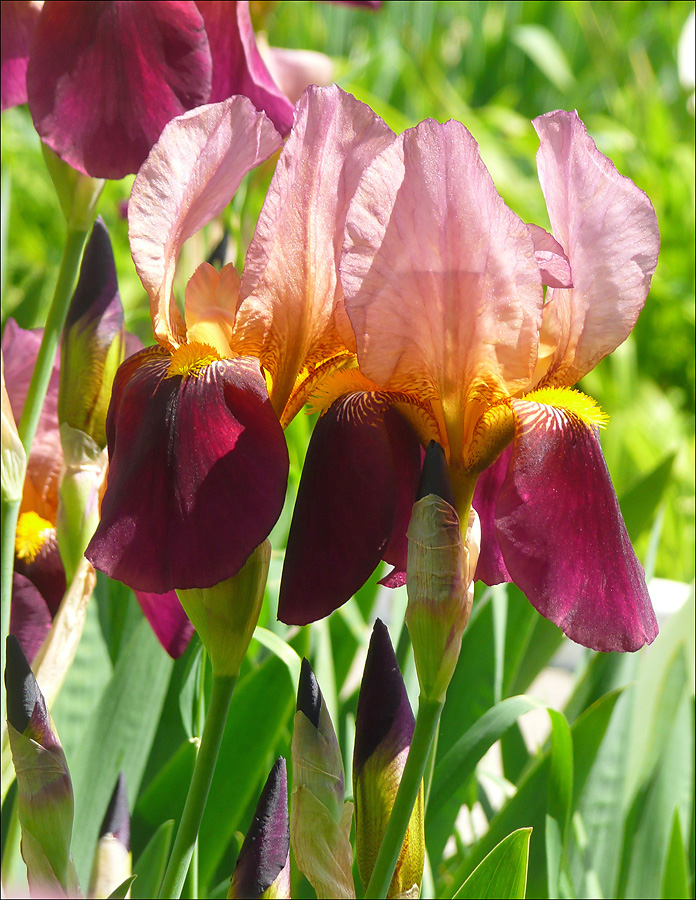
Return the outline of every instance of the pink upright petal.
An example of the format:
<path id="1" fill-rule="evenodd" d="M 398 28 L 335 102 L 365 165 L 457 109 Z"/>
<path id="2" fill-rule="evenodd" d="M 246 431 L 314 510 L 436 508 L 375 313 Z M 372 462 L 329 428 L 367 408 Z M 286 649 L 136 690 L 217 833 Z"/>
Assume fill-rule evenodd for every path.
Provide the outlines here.
<path id="1" fill-rule="evenodd" d="M 22 0 L 3 0 L 0 7 L 0 109 L 6 109 L 27 102 L 26 74 L 31 40 L 41 7 L 39 3 Z"/>
<path id="2" fill-rule="evenodd" d="M 309 88 L 297 108 L 295 125 L 282 153 L 246 257 L 237 324 L 241 349 L 259 357 L 272 376 L 272 402 L 280 416 L 301 372 L 346 348 L 335 326 L 335 308 L 341 292 L 337 280 L 337 261 L 347 208 L 363 168 L 393 139 L 393 133 L 370 109 L 335 86 L 327 88 Z"/>
<path id="3" fill-rule="evenodd" d="M 573 289 L 554 289 L 548 292 L 544 312 L 544 333 L 555 336 L 556 348 L 545 381 L 561 386 L 574 384 L 627 338 L 645 302 L 657 261 L 660 240 L 656 216 L 647 195 L 617 171 L 612 162 L 598 151 L 576 112 L 555 111 L 535 119 L 533 124 L 541 140 L 537 160 L 540 181 L 547 205 L 554 235 L 564 248 L 572 269 Z"/>
<path id="4" fill-rule="evenodd" d="M 558 625 L 572 640 L 599 651 L 633 651 L 654 640 L 658 630 L 641 566 L 633 551 L 595 430 L 570 413 L 528 401 L 513 401 L 517 419 L 516 436 L 506 478 L 499 493 L 496 511 L 497 538 L 510 576 L 540 613 Z"/>
<path id="5" fill-rule="evenodd" d="M 51 374 L 48 388 L 28 462 L 22 501 L 21 512 L 32 511 L 55 524 L 58 502 L 58 487 L 63 461 L 59 430 L 57 409 L 59 381 L 59 362 L 57 356 Z M 24 330 L 11 319 L 6 322 L 2 340 L 6 387 L 16 423 L 20 420 L 43 334 L 43 329 Z"/>
<path id="6" fill-rule="evenodd" d="M 27 74 L 29 104 L 36 129 L 44 142 L 73 167 L 95 177 L 116 179 L 137 172 L 168 120 L 208 101 L 211 83 L 211 56 L 202 19 L 194 4 L 183 2 L 81 2 L 64 0 L 45 3 L 34 36 Z"/>
<path id="7" fill-rule="evenodd" d="M 416 392 L 419 397 L 440 399 L 450 441 L 450 452 L 459 455 L 469 440 L 482 407 L 469 401 L 482 394 L 503 396 L 528 387 L 536 360 L 537 338 L 542 306 L 542 284 L 529 229 L 505 206 L 481 160 L 476 142 L 462 124 L 452 121 L 442 125 L 429 119 L 400 137 L 365 172 L 349 210 L 340 271 L 347 311 L 355 332 L 361 369 L 373 382 L 391 389 Z"/>
<path id="8" fill-rule="evenodd" d="M 541 272 L 542 283 L 551 287 L 572 287 L 572 276 L 569 261 L 561 245 L 545 229 L 533 224 L 527 224 L 533 239 L 535 250 L 535 256 Z"/>
<path id="9" fill-rule="evenodd" d="M 234 575 L 273 527 L 284 502 L 288 467 L 287 450 L 282 430 L 272 409 L 256 359 L 221 360 L 210 364 L 197 376 L 168 376 L 169 354 L 157 346 L 145 350 L 126 361 L 117 372 L 107 423 L 109 478 L 101 509 L 101 521 L 85 555 L 96 568 L 140 591 L 163 594 L 176 588 L 208 588 Z"/>
<path id="10" fill-rule="evenodd" d="M 158 639 L 167 653 L 174 659 L 179 658 L 187 648 L 194 631 L 194 629 L 181 605 L 176 592 L 172 590 L 164 594 L 149 593 L 140 591 L 135 591 L 136 598 Z"/>
<path id="11" fill-rule="evenodd" d="M 243 0 L 197 0 L 196 4 L 204 19 L 213 61 L 213 75 L 210 101 L 216 102 L 237 94 L 246 95 L 258 110 L 264 111 L 280 133 L 285 135 L 289 132 L 293 119 L 293 106 L 273 79 L 258 49 L 249 13 L 249 4 Z"/>
<path id="12" fill-rule="evenodd" d="M 322 52 L 274 47 L 258 39 L 259 49 L 265 62 L 277 85 L 293 104 L 299 101 L 304 91 L 309 85 L 328 86 L 334 81 L 334 64 L 332 59 Z"/>
<path id="13" fill-rule="evenodd" d="M 162 344 L 178 344 L 183 338 L 185 328 L 172 297 L 172 285 L 179 251 L 186 240 L 222 211 L 232 198 L 245 174 L 279 148 L 282 140 L 264 113 L 258 113 L 247 98 L 238 96 L 184 114 L 168 124 L 137 176 L 129 203 L 129 232 L 132 254 L 137 271 L 149 295 L 155 335 Z"/>
<path id="14" fill-rule="evenodd" d="M 345 396 L 334 403 L 315 426 L 305 461 L 287 546 L 279 599 L 279 619 L 290 624 L 304 624 L 324 617 L 347 601 L 367 580 L 394 539 L 394 530 L 405 526 L 400 513 L 403 491 L 413 505 L 420 473 L 420 445 L 410 427 L 390 405 L 390 400 L 378 394 L 360 393 Z"/>

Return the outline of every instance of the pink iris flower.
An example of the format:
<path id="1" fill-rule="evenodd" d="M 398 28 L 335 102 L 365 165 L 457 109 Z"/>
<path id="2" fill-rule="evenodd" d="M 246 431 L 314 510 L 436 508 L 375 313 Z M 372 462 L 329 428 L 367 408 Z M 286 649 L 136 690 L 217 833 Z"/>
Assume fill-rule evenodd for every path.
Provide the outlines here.
<path id="1" fill-rule="evenodd" d="M 537 165 L 554 235 L 524 223 L 504 204 L 481 160 L 475 140 L 461 123 L 425 121 L 392 141 L 366 169 L 348 206 L 340 268 L 342 292 L 339 321 L 346 344 L 355 348 L 360 370 L 341 371 L 324 382 L 316 406 L 326 410 L 315 429 L 307 456 L 290 533 L 280 597 L 279 617 L 298 625 L 328 614 L 359 588 L 382 557 L 396 566 L 388 583 L 402 583 L 406 549 L 405 530 L 417 484 L 421 447 L 436 439 L 445 449 L 458 507 L 465 512 L 472 498 L 483 525 L 483 546 L 476 576 L 490 584 L 514 580 L 536 608 L 576 641 L 597 650 L 634 650 L 655 638 L 657 627 L 641 568 L 631 546 L 600 447 L 598 430 L 606 421 L 592 400 L 569 388 L 628 337 L 646 298 L 659 250 L 659 232 L 651 201 L 599 152 L 576 113 L 557 111 L 534 120 L 541 141 Z"/>
<path id="2" fill-rule="evenodd" d="M 348 198 L 353 194 L 364 169 L 394 138 L 390 130 L 364 105 L 335 88 L 309 88 L 296 107 L 293 129 L 283 148 L 240 277 L 231 264 L 219 271 L 204 262 L 187 284 L 183 317 L 174 300 L 172 288 L 178 253 L 185 240 L 225 208 L 246 172 L 278 150 L 282 140 L 268 119 L 241 96 L 186 113 L 168 125 L 136 178 L 129 206 L 130 244 L 136 267 L 148 294 L 157 344 L 126 361 L 117 374 L 106 425 L 110 465 L 100 524 L 86 554 L 95 567 L 139 590 L 159 594 L 175 588 L 207 588 L 234 575 L 276 522 L 285 498 L 289 456 L 282 431 L 326 372 L 354 359 L 337 326 L 341 297 L 337 269 Z"/>
<path id="3" fill-rule="evenodd" d="M 167 122 L 187 110 L 237 94 L 248 96 L 257 109 L 265 111 L 281 133 L 286 134 L 292 122 L 292 105 L 272 79 L 256 45 L 247 2 L 158 0 L 154 2 L 78 2 L 74 0 L 40 3 L 2 2 L 2 109 L 28 101 L 35 127 L 42 140 L 71 166 L 93 177 L 116 179 L 138 171 Z"/>

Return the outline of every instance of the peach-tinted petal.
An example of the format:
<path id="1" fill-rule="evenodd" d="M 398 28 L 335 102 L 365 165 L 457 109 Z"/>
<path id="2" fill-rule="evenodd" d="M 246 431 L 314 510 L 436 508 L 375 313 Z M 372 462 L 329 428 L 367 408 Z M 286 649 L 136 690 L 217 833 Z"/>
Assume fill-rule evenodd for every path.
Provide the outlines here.
<path id="1" fill-rule="evenodd" d="M 27 73 L 28 102 L 37 132 L 45 143 L 74 168 L 98 178 L 118 178 L 137 171 L 168 120 L 209 100 L 211 80 L 211 56 L 202 18 L 192 2 L 80 2 L 63 0 L 44 4 L 33 38 Z"/>
<path id="2" fill-rule="evenodd" d="M 337 259 L 347 207 L 363 168 L 394 138 L 390 129 L 366 106 L 334 86 L 328 88 L 309 88 L 297 107 L 295 125 L 282 153 L 245 260 L 237 324 L 242 352 L 258 356 L 272 376 L 271 400 L 279 416 L 282 411 L 300 374 L 345 348 L 333 321 L 338 292 Z"/>
<path id="3" fill-rule="evenodd" d="M 597 430 L 573 413 L 531 401 L 513 400 L 517 421 L 516 435 L 508 468 L 497 498 L 495 521 L 498 542 L 509 574 L 540 613 L 554 622 L 574 641 L 599 651 L 631 651 L 655 640 L 657 625 L 645 581 L 644 572 L 633 551 L 599 443 Z"/>
<path id="4" fill-rule="evenodd" d="M 258 110 L 264 111 L 281 134 L 286 135 L 292 126 L 293 113 L 292 104 L 274 81 L 257 46 L 249 12 L 249 4 L 243 0 L 232 2 L 228 0 L 197 0 L 196 4 L 204 19 L 213 61 L 213 74 L 210 101 L 216 102 L 236 94 L 247 96 Z"/>
<path id="5" fill-rule="evenodd" d="M 149 295 L 155 336 L 163 345 L 176 345 L 182 341 L 186 330 L 172 298 L 172 286 L 178 254 L 184 242 L 223 210 L 231 199 L 245 174 L 279 148 L 282 140 L 264 113 L 257 112 L 247 97 L 235 96 L 216 104 L 200 107 L 175 119 L 166 126 L 135 180 L 128 210 L 131 251 L 139 275 Z"/>
<path id="6" fill-rule="evenodd" d="M 533 124 L 541 140 L 537 160 L 540 181 L 547 205 L 554 235 L 564 248 L 572 269 L 573 289 L 553 289 L 548 292 L 544 312 L 544 333 L 546 339 L 555 341 L 556 348 L 545 380 L 557 385 L 572 385 L 624 341 L 632 329 L 647 297 L 659 250 L 659 232 L 655 213 L 648 197 L 627 178 L 619 174 L 612 162 L 597 150 L 576 112 L 555 111 L 535 119 Z"/>
<path id="7" fill-rule="evenodd" d="M 8 0 L 0 5 L 0 109 L 4 110 L 27 101 L 26 74 L 31 38 L 41 9 L 40 4 L 26 0 Z"/>
<path id="8" fill-rule="evenodd" d="M 55 524 L 58 499 L 58 486 L 63 460 L 58 423 L 57 409 L 59 378 L 59 362 L 55 359 L 46 396 L 28 461 L 21 508 L 22 512 L 33 511 Z M 24 330 L 10 318 L 6 323 L 2 341 L 6 387 L 16 423 L 20 420 L 43 334 L 43 329 Z"/>
<path id="9" fill-rule="evenodd" d="M 412 392 L 441 401 L 452 454 L 459 459 L 480 411 L 480 404 L 470 403 L 475 395 L 504 395 L 527 387 L 536 361 L 536 342 L 542 304 L 542 284 L 529 229 L 505 206 L 481 160 L 476 142 L 460 122 L 451 121 L 443 125 L 429 120 L 408 131 L 377 158 L 363 176 L 348 214 L 341 272 L 346 308 L 355 332 L 361 370 L 381 387 Z"/>
<path id="10" fill-rule="evenodd" d="M 239 299 L 240 277 L 232 263 L 224 266 L 220 272 L 208 263 L 201 263 L 187 284 L 185 296 L 185 316 L 188 342 L 195 341 L 213 346 L 222 357 L 231 356 L 231 344 Z"/>

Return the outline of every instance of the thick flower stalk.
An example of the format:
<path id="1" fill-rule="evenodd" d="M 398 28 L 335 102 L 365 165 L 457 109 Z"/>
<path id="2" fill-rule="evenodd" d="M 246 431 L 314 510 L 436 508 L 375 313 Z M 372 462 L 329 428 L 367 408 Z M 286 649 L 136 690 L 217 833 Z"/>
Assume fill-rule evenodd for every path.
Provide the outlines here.
<path id="1" fill-rule="evenodd" d="M 60 896 L 74 896 L 79 888 L 70 852 L 73 818 L 73 792 L 67 765 L 62 748 L 53 728 L 43 696 L 16 639 L 10 635 L 7 640 L 5 678 L 9 740 L 18 783 L 17 807 L 21 830 L 21 852 L 26 865 L 31 894 L 35 897 L 49 896 L 55 893 Z"/>
<path id="2" fill-rule="evenodd" d="M 393 648 L 385 625 L 378 619 L 374 626 L 367 657 L 358 701 L 353 769 L 353 779 L 356 819 L 356 855 L 361 878 L 365 888 L 370 882 L 375 863 L 392 811 L 413 736 L 415 722 Z M 423 871 L 425 842 L 424 833 L 423 787 L 421 783 L 386 897 L 419 897 Z"/>
<path id="3" fill-rule="evenodd" d="M 289 538 L 279 606 L 281 620 L 302 624 L 328 614 L 361 586 L 381 557 L 397 564 L 387 583 L 403 583 L 406 517 L 416 495 L 418 451 L 434 439 L 444 448 L 460 523 L 467 523 L 472 500 L 480 518 L 483 538 L 478 577 L 489 583 L 515 580 L 536 608 L 578 642 L 599 650 L 636 650 L 658 633 L 643 573 L 631 547 L 597 437 L 606 419 L 593 402 L 569 388 L 627 337 L 645 301 L 657 259 L 659 234 L 650 200 L 599 153 L 576 114 L 557 111 L 534 121 L 542 141 L 537 162 L 554 234 L 522 222 L 498 196 L 471 134 L 459 123 L 426 121 L 395 139 L 365 170 L 348 209 L 340 270 L 345 312 L 353 330 L 360 372 L 336 375 L 324 382 L 315 407 L 325 410 L 310 444 Z M 348 557 L 339 579 L 331 566 L 314 572 L 310 584 L 303 576 L 312 560 L 334 552 Z M 343 446 L 340 469 L 324 463 L 338 442 Z"/>
<path id="4" fill-rule="evenodd" d="M 285 761 L 281 756 L 273 766 L 259 799 L 252 822 L 247 832 L 240 851 L 227 895 L 228 900 L 245 898 L 283 900 L 290 897 L 290 838 L 288 814 L 287 777 Z"/>
<path id="5" fill-rule="evenodd" d="M 304 659 L 302 663 L 292 741 L 293 786 L 292 790 L 290 828 L 292 847 L 297 864 L 315 889 L 318 897 L 354 898 L 355 892 L 352 875 L 352 850 L 350 839 L 353 804 L 344 800 L 344 774 L 341 753 L 333 726 L 318 684 L 308 661 Z"/>

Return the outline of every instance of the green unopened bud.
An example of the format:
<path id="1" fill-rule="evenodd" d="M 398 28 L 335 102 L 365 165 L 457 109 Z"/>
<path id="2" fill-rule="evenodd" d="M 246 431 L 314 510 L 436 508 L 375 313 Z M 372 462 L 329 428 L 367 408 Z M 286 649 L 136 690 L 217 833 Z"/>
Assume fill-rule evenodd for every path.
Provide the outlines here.
<path id="1" fill-rule="evenodd" d="M 266 540 L 254 550 L 240 571 L 230 578 L 210 588 L 177 590 L 177 594 L 184 610 L 198 633 L 208 653 L 215 676 L 238 676 L 260 613 L 269 568 L 271 551 L 270 542 Z"/>
<path id="2" fill-rule="evenodd" d="M 56 190 L 60 206 L 68 227 L 78 231 L 87 232 L 94 221 L 98 201 L 105 184 L 105 180 L 93 178 L 78 171 L 65 162 L 43 142 L 41 146 L 47 168 Z"/>
<path id="3" fill-rule="evenodd" d="M 2 467 L 1 471 L 2 479 L 2 499 L 6 502 L 15 502 L 21 499 L 26 469 L 26 455 L 22 444 L 19 438 L 15 421 L 5 384 L 4 371 L 4 358 L 2 358 L 0 373 L 1 385 L 1 425 L 0 440 Z"/>
<path id="4" fill-rule="evenodd" d="M 326 705 L 310 665 L 305 658 L 302 664 L 292 742 L 293 784 L 291 803 L 291 838 L 293 850 L 298 866 L 313 886 L 318 897 L 355 898 L 352 874 L 352 851 L 350 840 L 353 803 L 344 803 L 344 774 L 341 753 Z"/>
<path id="5" fill-rule="evenodd" d="M 355 746 L 353 764 L 353 779 L 356 813 L 356 854 L 361 880 L 368 886 L 394 804 L 415 728 L 415 721 L 386 626 L 378 619 L 375 623 L 368 652 L 357 708 Z M 422 782 L 388 892 L 387 898 L 415 898 L 419 896 L 424 864 L 425 851 Z"/>
<path id="6" fill-rule="evenodd" d="M 106 446 L 105 422 L 115 373 L 123 360 L 125 351 L 124 315 L 118 288 L 114 259 L 108 232 L 100 217 L 95 223 L 85 250 L 78 281 L 67 316 L 62 336 L 58 414 L 59 422 L 90 436 L 100 449 Z"/>
<path id="7" fill-rule="evenodd" d="M 75 896 L 79 889 L 70 851 L 73 817 L 73 794 L 68 768 L 62 748 L 53 728 L 43 695 L 15 637 L 11 635 L 7 638 L 5 678 L 7 693 L 8 734 L 17 781 L 17 810 L 22 833 L 21 848 L 32 896 Z"/>
<path id="8" fill-rule="evenodd" d="M 464 630 L 469 620 L 473 599 L 473 581 L 480 545 L 480 525 L 476 512 L 470 508 L 465 541 L 462 537 L 458 515 L 452 504 L 442 497 L 442 493 L 428 493 L 414 504 L 408 530 L 407 584 L 408 602 L 406 620 L 413 648 L 421 694 L 425 699 L 443 702 L 458 659 Z"/>
<path id="9" fill-rule="evenodd" d="M 238 858 L 227 895 L 228 900 L 236 898 L 272 899 L 290 898 L 290 840 L 288 818 L 287 777 L 285 760 L 281 757 L 276 762 L 269 776 L 259 799 L 251 825 L 247 833 Z"/>
<path id="10" fill-rule="evenodd" d="M 132 866 L 130 848 L 130 820 L 124 773 L 120 773 L 101 826 L 92 866 L 88 896 L 92 898 L 106 898 L 131 875 Z"/>

